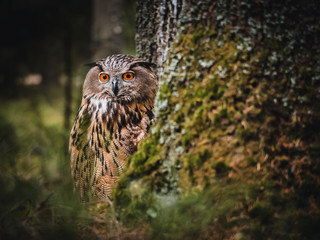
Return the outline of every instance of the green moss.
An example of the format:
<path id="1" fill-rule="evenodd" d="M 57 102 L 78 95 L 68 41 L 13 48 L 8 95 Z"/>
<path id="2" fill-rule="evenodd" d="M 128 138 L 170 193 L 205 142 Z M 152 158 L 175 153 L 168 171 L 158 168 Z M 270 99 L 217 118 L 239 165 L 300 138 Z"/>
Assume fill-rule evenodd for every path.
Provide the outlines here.
<path id="1" fill-rule="evenodd" d="M 271 208 L 272 207 L 266 204 L 259 204 L 253 208 L 249 213 L 250 217 L 254 218 L 258 220 L 263 224 L 268 224 L 268 223 L 272 218 L 272 212 L 270 210 Z"/>
<path id="2" fill-rule="evenodd" d="M 205 149 L 205 150 L 198 152 L 194 154 L 191 154 L 187 155 L 187 160 L 186 158 L 187 166 L 190 169 L 199 169 L 205 161 L 206 161 L 211 157 L 212 153 L 209 149 Z"/>
<path id="3" fill-rule="evenodd" d="M 273 191 L 271 190 L 279 191 L 279 185 L 277 185 L 274 181 L 268 180 L 266 180 L 261 183 L 264 188 L 268 190 Z"/>
<path id="4" fill-rule="evenodd" d="M 186 133 L 182 135 L 181 140 L 182 146 L 185 148 L 183 149 L 188 149 L 189 146 L 190 148 L 193 139 L 195 139 L 195 135 L 189 131 L 189 132 Z"/>
<path id="5" fill-rule="evenodd" d="M 229 117 L 228 110 L 226 108 L 222 107 L 221 106 L 218 110 L 218 113 L 214 115 L 213 124 L 217 127 L 221 127 L 219 126 L 224 125 L 222 121 L 224 120 L 228 122 L 226 123 L 229 123 Z"/>
<path id="6" fill-rule="evenodd" d="M 215 187 L 205 191 L 198 191 L 200 190 L 191 191 L 181 197 L 180 203 L 162 209 L 159 213 L 158 217 L 152 220 L 151 225 L 154 230 L 152 238 L 157 239 L 193 239 L 198 238 L 212 226 L 213 223 L 219 219 L 224 219 L 227 212 L 234 208 L 236 202 L 244 198 L 245 192 L 243 186 L 239 182 L 234 185 L 225 185 L 220 183 L 216 183 Z M 240 219 L 238 218 L 233 221 L 240 221 Z"/>
<path id="7" fill-rule="evenodd" d="M 319 140 L 317 123 L 319 118 L 312 114 L 316 105 L 310 102 L 312 98 L 303 82 L 312 76 L 303 69 L 299 68 L 288 73 L 285 69 L 291 69 L 294 64 L 287 59 L 278 60 L 278 56 L 296 55 L 295 51 L 283 53 L 285 46 L 282 41 L 262 39 L 256 42 L 254 51 L 250 50 L 248 40 L 239 35 L 224 31 L 217 31 L 198 25 L 181 34 L 174 44 L 163 77 L 159 95 L 161 102 L 167 104 L 160 112 L 156 127 L 156 134 L 150 136 L 135 155 L 131 158 L 126 178 L 120 181 L 123 187 L 118 189 L 118 199 L 123 218 L 130 218 L 136 214 L 145 223 L 149 222 L 156 239 L 186 239 L 201 236 L 209 236 L 213 232 L 223 232 L 221 239 L 229 239 L 235 236 L 245 239 L 284 239 L 290 231 L 290 237 L 296 236 L 296 230 L 289 231 L 295 220 L 315 206 L 319 206 L 315 194 L 319 189 L 314 182 L 307 180 L 306 174 L 311 174 L 313 179 L 318 179 L 320 162 L 318 156 Z M 303 80 L 290 80 L 293 71 L 299 72 Z M 167 196 L 176 196 L 166 207 L 162 207 Z M 295 84 L 296 88 L 291 87 L 290 82 Z M 171 74 L 173 66 L 176 74 Z M 204 189 L 200 193 L 194 189 Z M 177 56 L 184 57 L 178 61 Z"/>
<path id="8" fill-rule="evenodd" d="M 160 85 L 159 94 L 159 98 L 162 99 L 166 99 L 170 97 L 172 92 L 172 90 L 170 86 L 166 84 L 162 84 Z"/>
<path id="9" fill-rule="evenodd" d="M 227 175 L 228 171 L 229 173 L 230 168 L 227 163 L 223 161 L 221 161 L 213 163 L 211 167 L 216 171 L 216 175 L 220 177 L 223 176 Z"/>
<path id="10" fill-rule="evenodd" d="M 141 143 L 139 151 L 130 158 L 129 161 L 131 165 L 134 170 L 134 175 L 138 175 L 150 168 L 156 163 L 158 159 L 158 155 L 161 151 L 161 147 L 158 145 L 158 141 L 157 137 L 160 135 L 156 134 L 145 141 Z"/>
<path id="11" fill-rule="evenodd" d="M 127 209 L 124 211 L 120 210 L 118 211 L 120 220 L 128 226 L 131 227 L 136 227 L 143 222 L 150 220 L 151 216 L 145 213 L 149 210 L 156 207 L 156 201 L 150 190 L 150 186 L 148 186 L 138 181 L 133 181 L 133 179 L 128 177 L 124 175 L 120 180 L 117 185 L 116 191 L 113 192 L 114 201 L 117 207 L 124 207 Z"/>
<path id="12" fill-rule="evenodd" d="M 254 137 L 255 137 L 255 130 L 249 127 L 245 128 L 244 126 L 239 124 L 237 127 L 236 132 L 236 133 L 239 137 L 241 139 L 245 141 L 247 141 Z"/>

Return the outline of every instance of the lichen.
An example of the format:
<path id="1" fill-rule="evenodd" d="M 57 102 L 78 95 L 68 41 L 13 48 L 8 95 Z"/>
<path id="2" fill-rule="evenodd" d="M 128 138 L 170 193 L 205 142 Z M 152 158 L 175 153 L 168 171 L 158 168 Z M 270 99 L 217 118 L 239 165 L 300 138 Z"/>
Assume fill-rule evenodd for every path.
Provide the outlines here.
<path id="1" fill-rule="evenodd" d="M 288 235 L 294 239 L 306 234 L 307 230 L 314 230 L 312 223 L 309 228 L 302 221 L 319 222 L 319 218 L 313 213 L 319 212 L 319 140 L 319 115 L 314 114 L 319 104 L 319 82 L 313 80 L 318 73 L 317 61 L 306 61 L 312 58 L 318 59 L 319 55 L 305 47 L 299 49 L 295 43 L 290 46 L 296 51 L 288 50 L 288 42 L 298 39 L 290 33 L 285 41 L 283 37 L 272 38 L 272 33 L 265 29 L 267 37 L 263 39 L 256 37 L 264 26 L 255 26 L 250 34 L 254 35 L 251 39 L 234 29 L 223 28 L 219 30 L 199 24 L 185 29 L 174 42 L 164 69 L 156 104 L 156 122 L 147 139 L 140 147 L 138 152 L 129 160 L 129 166 L 121 179 L 115 192 L 115 198 L 120 218 L 123 222 L 132 222 L 131 217 L 135 216 L 135 224 L 149 223 L 156 238 L 161 239 L 166 231 L 166 239 L 189 238 L 196 235 L 205 240 L 214 233 L 217 238 L 228 239 L 237 236 L 249 239 L 283 238 Z M 219 1 L 218 10 L 222 7 L 223 1 Z M 298 227 L 289 231 L 293 223 Z M 272 15 L 276 20 L 272 24 L 278 23 L 278 17 Z M 251 19 L 249 25 L 252 25 L 255 19 Z M 312 233 L 310 237 L 319 236 Z M 185 219 L 191 219 L 187 224 Z"/>

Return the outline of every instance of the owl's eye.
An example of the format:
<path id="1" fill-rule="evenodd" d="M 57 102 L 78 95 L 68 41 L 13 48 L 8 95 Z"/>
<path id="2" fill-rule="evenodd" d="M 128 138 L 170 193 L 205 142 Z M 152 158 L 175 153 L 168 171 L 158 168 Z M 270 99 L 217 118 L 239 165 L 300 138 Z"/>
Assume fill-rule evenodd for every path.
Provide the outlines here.
<path id="1" fill-rule="evenodd" d="M 109 80 L 109 78 L 110 78 L 108 74 L 104 73 L 100 73 L 99 75 L 99 79 L 101 82 L 105 82 Z"/>
<path id="2" fill-rule="evenodd" d="M 127 72 L 123 74 L 123 78 L 126 80 L 132 80 L 134 78 L 134 74 L 131 72 Z"/>

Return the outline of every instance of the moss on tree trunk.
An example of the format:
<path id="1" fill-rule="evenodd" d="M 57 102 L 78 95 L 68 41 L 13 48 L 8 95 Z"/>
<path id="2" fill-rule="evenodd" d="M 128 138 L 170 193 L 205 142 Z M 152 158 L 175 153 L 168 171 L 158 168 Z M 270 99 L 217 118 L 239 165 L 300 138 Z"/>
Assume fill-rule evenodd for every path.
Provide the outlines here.
<path id="1" fill-rule="evenodd" d="M 150 237 L 161 239 L 318 239 L 320 235 L 318 227 L 320 223 L 320 177 L 320 152 L 319 105 L 320 101 L 319 36 L 318 16 L 313 12 L 316 2 L 301 5 L 292 1 L 290 6 L 262 2 L 256 3 L 246 2 L 248 9 L 229 2 L 228 9 L 217 2 L 219 7 L 214 8 L 215 18 L 209 26 L 200 21 L 179 32 L 170 50 L 160 82 L 160 89 L 157 100 L 156 121 L 147 140 L 142 143 L 140 149 L 129 161 L 129 166 L 120 181 L 114 195 L 120 219 L 126 226 L 135 227 L 147 224 L 151 228 Z M 234 23 L 235 16 L 240 22 Z M 256 11 L 263 15 L 255 15 Z M 306 23 L 305 28 L 300 26 Z"/>

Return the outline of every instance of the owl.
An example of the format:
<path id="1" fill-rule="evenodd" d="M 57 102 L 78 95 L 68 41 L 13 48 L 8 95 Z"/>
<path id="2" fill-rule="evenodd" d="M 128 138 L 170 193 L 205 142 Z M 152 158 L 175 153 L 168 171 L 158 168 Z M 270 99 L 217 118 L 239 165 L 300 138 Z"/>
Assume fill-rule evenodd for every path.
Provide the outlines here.
<path id="1" fill-rule="evenodd" d="M 114 185 L 118 181 L 119 176 L 126 165 L 128 159 L 137 149 L 140 143 L 147 135 L 148 130 L 153 120 L 153 112 L 154 102 L 158 87 L 158 81 L 154 71 L 155 65 L 132 56 L 126 55 L 112 55 L 93 64 L 85 79 L 83 89 L 82 101 L 73 125 L 70 136 L 69 147 L 71 158 L 71 173 L 74 183 L 74 187 L 78 190 L 83 201 L 88 201 L 93 198 L 97 198 L 101 200 L 111 200 L 111 191 Z"/>

